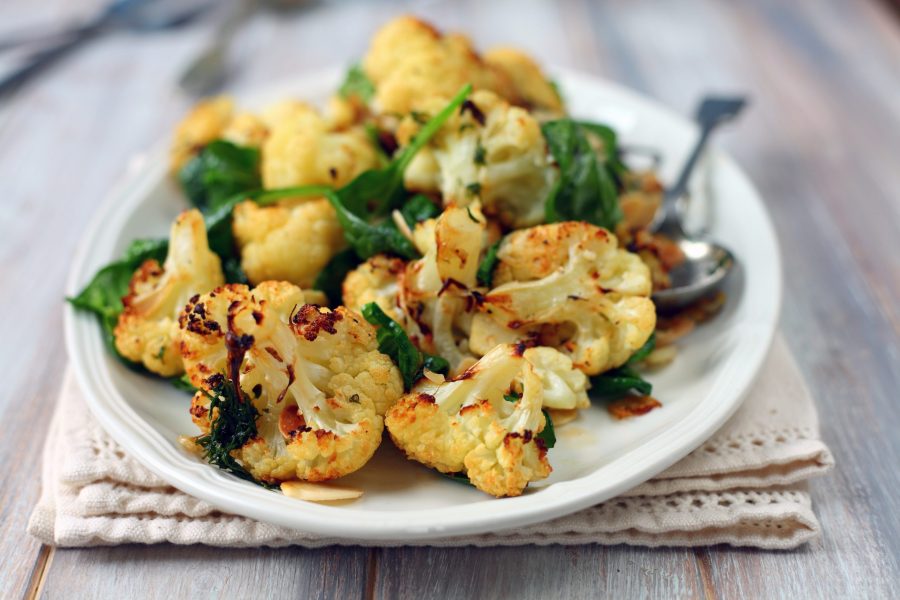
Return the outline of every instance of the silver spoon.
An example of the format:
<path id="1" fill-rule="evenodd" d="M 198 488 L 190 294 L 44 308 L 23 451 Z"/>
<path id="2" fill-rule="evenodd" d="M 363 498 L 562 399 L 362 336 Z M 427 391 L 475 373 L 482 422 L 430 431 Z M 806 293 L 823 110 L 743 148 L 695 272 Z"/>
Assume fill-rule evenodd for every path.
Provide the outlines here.
<path id="1" fill-rule="evenodd" d="M 675 185 L 666 192 L 661 209 L 650 229 L 664 235 L 676 243 L 685 255 L 685 261 L 670 272 L 671 287 L 654 293 L 652 298 L 659 312 L 671 312 L 684 307 L 707 295 L 721 285 L 736 263 L 734 256 L 727 248 L 712 242 L 693 237 L 684 231 L 681 216 L 681 205 L 687 193 L 688 182 L 712 132 L 719 125 L 736 117 L 746 104 L 746 97 L 707 97 L 700 103 L 696 118 L 701 128 L 701 134 Z"/>
<path id="2" fill-rule="evenodd" d="M 174 28 L 189 23 L 212 6 L 213 0 L 113 0 L 86 22 L 53 32 L 42 34 L 26 34 L 0 40 L 0 51 L 30 46 L 39 46 L 19 66 L 0 78 L 0 96 L 16 89 L 28 79 L 79 46 L 108 31 L 118 29 L 145 32 Z"/>
<path id="3" fill-rule="evenodd" d="M 223 84 L 226 78 L 228 63 L 228 50 L 234 37 L 242 26 L 257 9 L 260 0 L 236 0 L 226 17 L 218 26 L 209 45 L 197 55 L 182 73 L 179 79 L 179 86 L 188 93 L 195 96 L 202 96 L 210 93 Z"/>

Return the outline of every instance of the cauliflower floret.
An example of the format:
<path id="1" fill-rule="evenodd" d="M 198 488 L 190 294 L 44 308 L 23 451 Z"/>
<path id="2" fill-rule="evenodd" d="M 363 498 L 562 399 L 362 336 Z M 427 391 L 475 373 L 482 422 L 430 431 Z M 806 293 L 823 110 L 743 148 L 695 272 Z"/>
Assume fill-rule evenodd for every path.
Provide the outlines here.
<path id="1" fill-rule="evenodd" d="M 192 383 L 208 388 L 215 378 L 229 372 L 230 361 L 236 361 L 242 395 L 251 401 L 258 412 L 257 435 L 232 454 L 257 479 L 269 482 L 297 479 L 319 481 L 336 478 L 361 468 L 371 457 L 381 440 L 383 421 L 381 416 L 403 392 L 400 374 L 388 357 L 378 351 L 375 330 L 358 315 L 340 306 L 334 311 L 305 303 L 302 290 L 284 282 L 265 282 L 251 291 L 246 285 L 228 285 L 193 300 L 179 318 L 182 332 L 181 350 Z M 196 397 L 191 414 L 203 430 L 209 429 L 209 415 L 202 397 Z"/>
<path id="2" fill-rule="evenodd" d="M 576 367 L 590 376 L 621 365 L 645 343 L 654 330 L 656 318 L 654 305 L 650 299 L 651 284 L 649 271 L 637 255 L 618 249 L 616 237 L 604 229 L 582 222 L 565 222 L 531 228 L 510 234 L 498 252 L 499 262 L 494 274 L 495 287 L 484 298 L 472 322 L 469 343 L 470 349 L 477 353 L 485 353 L 498 344 L 524 339 L 537 339 L 541 345 L 556 347 L 572 359 Z"/>
<path id="3" fill-rule="evenodd" d="M 328 262 L 345 244 L 343 231 L 338 222 L 334 210 L 325 198 L 284 201 L 274 206 L 262 207 L 251 201 L 240 203 L 234 209 L 232 227 L 241 256 L 241 265 L 251 283 L 257 284 L 269 280 L 284 280 L 303 287 L 311 287 L 315 278 Z"/>
<path id="4" fill-rule="evenodd" d="M 155 259 L 144 262 L 131 278 L 128 294 L 121 300 L 124 307 L 114 331 L 115 344 L 119 353 L 127 359 L 142 363 L 150 371 L 165 377 L 177 376 L 185 371 L 178 349 L 178 315 L 191 296 L 209 291 L 225 282 L 219 257 L 209 250 L 204 220 L 198 210 L 191 210 L 183 213 L 176 219 L 171 228 L 168 254 L 162 268 Z"/>
<path id="5" fill-rule="evenodd" d="M 170 168 L 173 173 L 177 173 L 181 168 L 207 144 L 221 137 L 222 133 L 232 118 L 235 105 L 230 97 L 220 96 L 203 100 L 196 105 L 181 122 L 177 125 L 174 138 L 170 151 Z"/>
<path id="6" fill-rule="evenodd" d="M 543 383 L 543 408 L 554 409 L 578 409 L 590 407 L 590 401 L 587 394 L 589 383 L 587 376 L 581 371 L 575 368 L 571 359 L 554 348 L 546 347 L 536 347 L 526 351 L 526 357 Z"/>
<path id="7" fill-rule="evenodd" d="M 261 169 L 263 183 L 266 188 L 276 188 L 315 184 L 331 185 L 337 188 L 344 186 L 361 173 L 378 166 L 378 155 L 369 137 L 361 127 L 350 127 L 343 130 L 335 130 L 334 125 L 310 106 L 300 102 L 291 101 L 272 106 L 262 118 L 269 124 L 269 135 L 262 146 Z"/>
<path id="8" fill-rule="evenodd" d="M 387 314 L 396 320 L 402 321 L 403 317 L 399 310 L 397 302 L 399 287 L 398 278 L 406 267 L 406 261 L 395 257 L 380 254 L 372 257 L 347 274 L 342 287 L 342 293 L 343 303 L 348 307 L 360 312 L 364 305 L 374 301 Z"/>
<path id="9" fill-rule="evenodd" d="M 521 345 L 498 345 L 460 376 L 440 383 L 424 380 L 389 410 L 386 417 L 387 428 L 396 445 L 410 458 L 446 473 L 464 472 L 477 488 L 495 496 L 519 496 L 529 482 L 546 478 L 551 470 L 543 443 L 536 436 L 544 429 L 545 421 L 541 409 L 544 388 L 540 377 L 529 359 L 534 349 L 527 350 Z M 516 402 L 508 402 L 503 396 L 521 389 L 521 396 Z"/>
<path id="10" fill-rule="evenodd" d="M 537 120 L 524 109 L 513 106 L 492 92 L 480 91 L 472 94 L 462 112 L 453 116 L 414 158 L 405 174 L 406 188 L 431 193 L 440 192 L 445 204 L 467 205 L 479 198 L 486 214 L 496 217 L 506 225 L 515 228 L 537 224 L 543 220 L 545 200 L 558 174 L 549 161 L 546 145 Z M 408 144 L 421 125 L 411 117 L 406 117 L 398 127 L 397 138 L 402 145 Z M 426 106 L 435 111 L 441 106 L 439 101 Z"/>
<path id="11" fill-rule="evenodd" d="M 432 26 L 411 16 L 404 16 L 387 23 L 375 35 L 363 62 L 364 71 L 375 87 L 374 108 L 381 113 L 406 114 L 414 110 L 421 110 L 432 97 L 451 98 L 464 84 L 471 83 L 475 89 L 491 90 L 509 99 L 516 99 L 515 89 L 505 73 L 484 62 L 474 50 L 469 39 L 459 34 L 443 35 Z"/>
<path id="12" fill-rule="evenodd" d="M 511 48 L 496 48 L 487 52 L 484 56 L 485 62 L 506 74 L 513 86 L 517 95 L 529 108 L 551 115 L 561 116 L 564 110 L 560 96 L 531 57 L 518 50 Z"/>

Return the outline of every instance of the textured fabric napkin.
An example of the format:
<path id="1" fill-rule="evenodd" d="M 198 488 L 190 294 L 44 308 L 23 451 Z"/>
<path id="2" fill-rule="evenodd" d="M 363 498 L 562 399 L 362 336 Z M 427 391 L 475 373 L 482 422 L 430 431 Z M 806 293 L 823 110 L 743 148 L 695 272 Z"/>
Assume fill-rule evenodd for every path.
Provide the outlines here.
<path id="1" fill-rule="evenodd" d="M 819 526 L 803 481 L 831 469 L 834 459 L 819 437 L 816 409 L 785 342 L 778 336 L 756 384 L 735 416 L 706 443 L 656 478 L 615 499 L 566 517 L 509 531 L 413 543 L 367 543 L 361 540 L 324 538 L 220 512 L 208 504 L 172 488 L 125 453 L 94 421 L 70 372 L 66 378 L 44 450 L 41 498 L 31 517 L 27 530 L 45 543 L 63 546 L 83 546 L 164 542 L 229 546 L 420 545 L 434 546 L 617 543 L 651 546 L 690 546 L 720 543 L 776 549 L 793 548 L 819 535 Z"/>

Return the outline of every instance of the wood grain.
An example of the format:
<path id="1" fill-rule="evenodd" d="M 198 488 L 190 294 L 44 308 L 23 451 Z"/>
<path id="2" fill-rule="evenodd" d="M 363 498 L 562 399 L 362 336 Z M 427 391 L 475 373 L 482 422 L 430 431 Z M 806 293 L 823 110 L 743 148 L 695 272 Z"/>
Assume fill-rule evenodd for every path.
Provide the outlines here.
<path id="1" fill-rule="evenodd" d="M 528 48 L 543 61 L 601 74 L 640 90 L 688 113 L 699 95 L 714 89 L 752 93 L 752 111 L 720 141 L 738 158 L 763 193 L 779 233 L 787 271 L 782 327 L 820 406 L 823 434 L 839 462 L 834 474 L 812 484 L 814 502 L 825 532 L 822 539 L 798 551 L 781 553 L 722 548 L 649 550 L 627 547 L 410 549 L 236 550 L 167 546 L 48 551 L 23 532 L 38 493 L 39 451 L 65 362 L 61 331 L 61 300 L 69 259 L 92 212 L 133 155 L 156 141 L 191 103 L 172 87 L 181 66 L 204 41 L 208 25 L 151 35 L 115 34 L 91 44 L 0 104 L 0 240 L 0 309 L 5 344 L 0 344 L 0 375 L 7 391 L 0 395 L 2 485 L 0 489 L 0 598 L 40 592 L 46 597 L 283 596 L 365 598 L 575 597 L 888 598 L 900 576 L 898 514 L 900 345 L 900 27 L 894 15 L 879 2 L 827 0 L 716 2 L 712 0 L 605 2 L 475 2 L 460 2 L 349 2 L 317 4 L 293 14 L 260 14 L 242 34 L 234 51 L 234 89 L 249 89 L 303 71 L 351 61 L 362 53 L 372 31 L 391 15 L 412 10 L 447 28 L 467 30 L 480 46 L 505 43 Z M 103 0 L 0 0 L 0 29 L 90 13 Z"/>

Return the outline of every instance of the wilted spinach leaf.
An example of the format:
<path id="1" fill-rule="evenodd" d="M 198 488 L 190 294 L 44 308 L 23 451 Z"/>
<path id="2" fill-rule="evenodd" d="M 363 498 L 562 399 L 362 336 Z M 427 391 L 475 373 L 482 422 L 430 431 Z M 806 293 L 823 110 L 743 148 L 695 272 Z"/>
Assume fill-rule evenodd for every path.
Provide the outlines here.
<path id="1" fill-rule="evenodd" d="M 578 122 L 568 119 L 561 119 L 542 124 L 542 131 L 551 153 L 559 168 L 559 179 L 549 193 L 545 206 L 546 220 L 552 222 L 573 220 L 584 221 L 612 230 L 623 217 L 619 206 L 617 189 L 612 174 L 604 162 L 600 160 Z"/>
<path id="2" fill-rule="evenodd" d="M 401 325 L 388 316 L 376 303 L 372 302 L 362 306 L 362 313 L 368 322 L 376 327 L 379 351 L 389 356 L 398 367 L 404 382 L 405 388 L 408 392 L 422 376 L 425 367 L 434 372 L 446 374 L 449 370 L 449 363 L 444 359 L 440 357 L 423 353 L 412 343 Z"/>
<path id="3" fill-rule="evenodd" d="M 178 177 L 184 191 L 191 203 L 205 213 L 216 210 L 234 196 L 261 188 L 259 169 L 260 154 L 258 149 L 240 146 L 224 140 L 217 140 L 208 144 L 180 170 Z"/>

